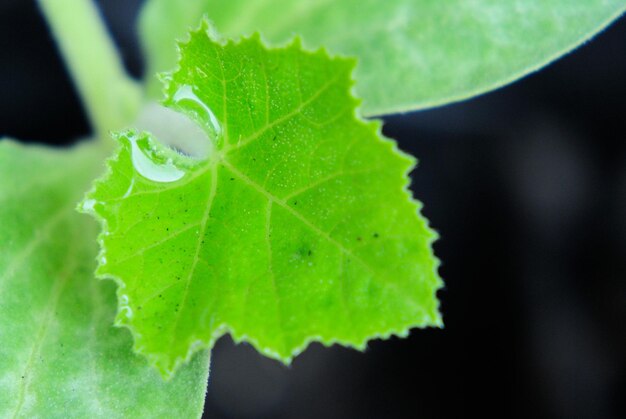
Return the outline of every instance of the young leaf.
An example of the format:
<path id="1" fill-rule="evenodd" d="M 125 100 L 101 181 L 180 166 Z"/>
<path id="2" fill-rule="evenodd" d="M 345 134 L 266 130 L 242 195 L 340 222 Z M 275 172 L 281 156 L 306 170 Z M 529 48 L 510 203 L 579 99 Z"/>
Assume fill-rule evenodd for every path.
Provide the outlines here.
<path id="1" fill-rule="evenodd" d="M 259 31 L 271 41 L 281 43 L 298 33 L 309 46 L 326 46 L 333 52 L 356 56 L 360 59 L 356 72 L 359 95 L 364 98 L 363 111 L 366 115 L 391 113 L 431 107 L 465 99 L 507 84 L 543 66 L 574 48 L 606 26 L 626 9 L 625 0 L 473 0 L 391 0 L 383 2 L 377 0 L 307 1 L 285 0 L 231 0 L 227 2 L 212 0 L 149 0 L 141 15 L 140 31 L 147 54 L 150 91 L 156 95 L 159 89 L 153 74 L 173 68 L 177 60 L 173 40 L 181 37 L 206 14 L 222 33 L 232 37 Z"/>
<path id="2" fill-rule="evenodd" d="M 96 280 L 93 276 L 96 253 L 96 226 L 92 219 L 76 212 L 75 205 L 101 161 L 92 146 L 59 151 L 41 147 L 26 147 L 6 140 L 0 142 L 0 250 L 0 417 L 103 417 L 199 417 L 202 411 L 208 371 L 208 353 L 201 353 L 172 380 L 166 383 L 146 361 L 132 352 L 132 340 L 128 331 L 112 327 L 115 310 L 114 283 Z"/>
<path id="3" fill-rule="evenodd" d="M 363 348 L 368 339 L 392 334 L 405 335 L 412 326 L 441 325 L 435 293 L 441 284 L 430 245 L 435 236 L 419 213 L 419 207 L 406 189 L 413 159 L 399 152 L 392 141 L 380 137 L 378 121 L 365 122 L 354 114 L 358 102 L 350 94 L 353 60 L 330 58 L 325 52 L 305 53 L 297 41 L 282 49 L 266 49 L 258 36 L 224 44 L 213 41 L 204 30 L 192 33 L 189 42 L 181 46 L 180 68 L 166 79 L 166 104 L 187 114 L 204 128 L 213 146 L 203 161 L 184 157 L 154 141 L 150 135 L 129 131 L 119 135 L 120 146 L 108 173 L 88 196 L 83 206 L 103 222 L 102 255 L 97 274 L 117 279 L 121 287 L 119 321 L 134 331 L 136 351 L 147 355 L 167 376 L 198 347 L 211 347 L 217 338 L 229 331 L 237 341 L 250 341 L 261 353 L 288 362 L 312 340 Z"/>

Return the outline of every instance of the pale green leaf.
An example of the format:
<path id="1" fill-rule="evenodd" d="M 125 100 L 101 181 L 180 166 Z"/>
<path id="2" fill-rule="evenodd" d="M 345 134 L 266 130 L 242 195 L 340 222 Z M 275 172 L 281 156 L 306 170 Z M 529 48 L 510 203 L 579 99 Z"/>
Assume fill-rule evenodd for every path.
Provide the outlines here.
<path id="1" fill-rule="evenodd" d="M 236 340 L 250 341 L 261 353 L 288 362 L 312 340 L 363 348 L 368 339 L 392 334 L 405 335 L 412 326 L 441 325 L 435 293 L 441 284 L 430 244 L 435 237 L 406 188 L 414 160 L 398 151 L 393 141 L 381 138 L 379 121 L 366 122 L 356 117 L 357 100 L 350 95 L 353 60 L 330 58 L 325 52 L 305 53 L 296 41 L 284 49 L 267 50 L 257 36 L 225 44 L 214 42 L 204 30 L 192 33 L 189 43 L 182 45 L 180 69 L 168 77 L 165 103 L 197 121 L 213 141 L 207 159 L 195 160 L 167 149 L 145 134 L 129 131 L 118 136 L 121 146 L 106 175 L 89 195 L 83 206 L 102 221 L 100 275 L 117 279 L 121 285 L 119 322 L 133 329 L 138 352 L 145 354 L 167 375 L 199 347 L 211 347 L 217 338 L 229 331 Z"/>
<path id="2" fill-rule="evenodd" d="M 623 12 L 626 7 L 625 0 L 434 0 L 320 0 L 308 1 L 286 0 L 230 0 L 226 2 L 214 0 L 148 0 L 141 17 L 140 31 L 147 55 L 150 90 L 156 96 L 158 88 L 153 76 L 155 72 L 172 69 L 177 61 L 173 40 L 185 36 L 189 27 L 195 27 L 205 13 L 222 33 L 232 37 L 259 31 L 270 41 L 280 43 L 290 39 L 295 34 L 302 36 L 306 46 L 325 46 L 332 52 L 359 57 L 355 78 L 359 81 L 358 94 L 364 98 L 363 111 L 366 115 L 390 113 L 431 107 L 468 98 L 511 82 L 559 57 L 595 34 Z"/>
<path id="3" fill-rule="evenodd" d="M 132 339 L 127 330 L 112 327 L 115 310 L 115 285 L 109 281 L 100 281 L 94 278 L 97 227 L 92 219 L 76 212 L 75 207 L 91 177 L 101 164 L 99 154 L 91 147 L 57 150 L 41 147 L 27 147 L 5 140 L 0 142 L 0 308 L 0 417 L 47 418 L 112 418 L 197 417 L 201 415 L 208 371 L 208 353 L 200 353 L 168 383 L 142 358 L 132 352 Z"/>

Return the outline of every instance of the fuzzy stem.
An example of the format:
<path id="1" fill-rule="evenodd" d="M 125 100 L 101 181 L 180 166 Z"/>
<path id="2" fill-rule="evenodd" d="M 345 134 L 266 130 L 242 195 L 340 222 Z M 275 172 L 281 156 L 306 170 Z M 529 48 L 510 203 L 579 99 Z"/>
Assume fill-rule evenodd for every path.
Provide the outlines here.
<path id="1" fill-rule="evenodd" d="M 39 0 L 40 8 L 45 16 L 82 100 L 96 135 L 100 138 L 108 137 L 109 130 L 122 128 L 135 118 L 140 105 L 141 95 L 138 84 L 126 74 L 117 51 L 96 7 L 91 0 Z"/>

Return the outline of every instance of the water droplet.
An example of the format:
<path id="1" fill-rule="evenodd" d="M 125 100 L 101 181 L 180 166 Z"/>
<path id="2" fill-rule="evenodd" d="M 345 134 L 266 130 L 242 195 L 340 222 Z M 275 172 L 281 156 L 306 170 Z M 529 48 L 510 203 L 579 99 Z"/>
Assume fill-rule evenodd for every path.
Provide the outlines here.
<path id="1" fill-rule="evenodd" d="M 204 102 L 202 102 L 194 92 L 191 86 L 187 85 L 183 85 L 175 92 L 173 99 L 177 106 L 192 113 L 196 120 L 198 120 L 205 128 L 211 140 L 216 141 L 218 140 L 222 133 L 222 128 L 214 113 L 212 111 Z"/>
<path id="2" fill-rule="evenodd" d="M 135 168 L 138 173 L 145 178 L 157 182 L 173 182 L 179 180 L 184 176 L 185 172 L 177 168 L 169 158 L 164 164 L 159 164 L 152 160 L 146 152 L 146 146 L 138 143 L 140 140 L 133 136 L 127 136 L 128 139 L 131 145 L 132 161 Z"/>
<path id="3" fill-rule="evenodd" d="M 118 305 L 120 314 L 121 313 L 125 313 L 123 314 L 128 318 L 132 318 L 133 314 L 133 312 L 131 306 L 130 308 L 128 295 L 125 295 L 125 294 L 120 296 Z"/>
<path id="4" fill-rule="evenodd" d="M 123 196 L 123 198 L 127 198 L 132 192 L 134 186 L 135 180 L 134 176 L 131 180 L 130 184 L 126 192 Z"/>
<path id="5" fill-rule="evenodd" d="M 96 201 L 93 199 L 85 199 L 81 204 L 81 210 L 85 212 L 89 212 L 93 211 Z"/>

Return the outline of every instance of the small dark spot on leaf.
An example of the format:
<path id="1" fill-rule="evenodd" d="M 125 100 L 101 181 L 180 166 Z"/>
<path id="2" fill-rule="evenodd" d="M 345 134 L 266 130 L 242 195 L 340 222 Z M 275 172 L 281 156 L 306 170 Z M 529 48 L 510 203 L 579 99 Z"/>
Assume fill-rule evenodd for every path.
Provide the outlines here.
<path id="1" fill-rule="evenodd" d="M 357 237 L 356 240 L 358 241 L 362 241 L 362 237 Z"/>
<path id="2" fill-rule="evenodd" d="M 378 238 L 379 236 L 379 234 L 378 233 L 374 233 L 373 236 L 374 238 Z"/>

